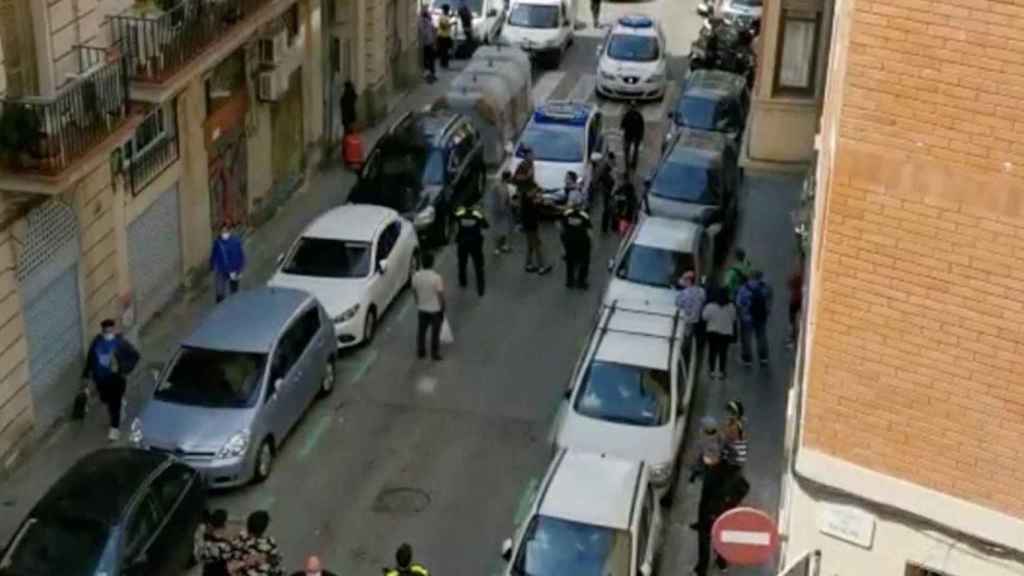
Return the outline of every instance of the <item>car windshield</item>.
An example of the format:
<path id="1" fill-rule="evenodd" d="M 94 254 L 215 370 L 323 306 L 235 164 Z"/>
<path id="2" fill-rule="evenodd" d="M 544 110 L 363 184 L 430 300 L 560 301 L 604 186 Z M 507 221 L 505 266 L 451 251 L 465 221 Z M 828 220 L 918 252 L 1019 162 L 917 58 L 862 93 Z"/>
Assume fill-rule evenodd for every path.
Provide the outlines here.
<path id="1" fill-rule="evenodd" d="M 15 544 L 0 563 L 0 576 L 47 576 L 59 574 L 63 576 L 91 576 L 96 573 L 108 542 L 111 529 L 104 522 L 68 515 L 57 515 L 29 519 L 15 539 Z"/>
<path id="2" fill-rule="evenodd" d="M 166 380 L 160 383 L 155 392 L 155 398 L 163 401 L 214 408 L 240 408 L 252 406 L 255 402 L 266 362 L 266 354 L 215 350 L 186 347 L 181 350 Z"/>
<path id="3" fill-rule="evenodd" d="M 655 196 L 674 200 L 705 204 L 714 204 L 718 183 L 712 168 L 706 165 L 676 161 L 666 161 L 659 168 L 653 180 L 650 193 Z"/>
<path id="4" fill-rule="evenodd" d="M 675 120 L 677 124 L 704 130 L 715 130 L 717 121 L 722 107 L 722 100 L 700 96 L 686 95 L 680 99 L 675 111 Z"/>
<path id="5" fill-rule="evenodd" d="M 512 26 L 531 28 L 557 28 L 558 24 L 559 10 L 558 6 L 521 3 L 517 3 L 510 12 L 508 18 L 508 24 Z"/>
<path id="6" fill-rule="evenodd" d="M 537 514 L 531 521 L 524 536 L 511 572 L 518 576 L 629 576 L 631 542 L 629 533 L 622 530 L 582 523 Z"/>
<path id="7" fill-rule="evenodd" d="M 640 62 L 649 62 L 657 60 L 660 55 L 658 40 L 654 37 L 629 34 L 613 34 L 609 41 L 607 51 L 608 57 L 618 60 Z"/>
<path id="8" fill-rule="evenodd" d="M 595 360 L 588 369 L 575 403 L 575 410 L 580 414 L 607 421 L 625 424 L 649 427 L 665 425 L 670 419 L 670 374 L 666 371 L 604 361 Z"/>
<path id="9" fill-rule="evenodd" d="M 462 4 L 466 3 L 470 9 L 475 14 L 480 14 L 483 2 L 483 0 L 432 0 L 431 5 L 431 9 L 435 11 L 440 11 L 445 4 L 450 5 L 451 14 L 455 14 Z"/>
<path id="10" fill-rule="evenodd" d="M 585 131 L 583 127 L 573 126 L 538 124 L 534 123 L 527 126 L 521 137 L 520 145 L 515 155 L 520 158 L 524 157 L 523 146 L 527 146 L 533 150 L 536 161 L 571 163 L 577 163 L 583 161 Z"/>
<path id="11" fill-rule="evenodd" d="M 364 278 L 370 273 L 370 247 L 369 243 L 308 237 L 300 237 L 281 270 L 286 274 L 327 278 Z"/>
<path id="12" fill-rule="evenodd" d="M 694 269 L 695 264 L 693 254 L 636 244 L 632 244 L 625 253 L 616 271 L 616 277 L 632 282 L 662 288 L 675 288 L 677 281 L 685 271 Z"/>
<path id="13" fill-rule="evenodd" d="M 424 165 L 422 175 L 422 180 L 425 185 L 436 186 L 443 185 L 444 181 L 444 157 L 443 152 L 439 149 L 433 148 L 430 152 Z"/>

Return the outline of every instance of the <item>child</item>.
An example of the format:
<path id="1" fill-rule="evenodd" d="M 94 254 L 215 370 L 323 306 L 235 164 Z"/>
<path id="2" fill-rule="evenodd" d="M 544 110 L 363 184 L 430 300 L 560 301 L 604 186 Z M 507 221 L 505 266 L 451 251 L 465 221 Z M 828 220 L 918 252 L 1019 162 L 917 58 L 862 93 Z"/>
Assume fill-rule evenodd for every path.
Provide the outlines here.
<path id="1" fill-rule="evenodd" d="M 744 407 L 740 400 L 729 401 L 726 407 L 727 419 L 723 437 L 723 458 L 726 463 L 736 468 L 743 468 L 747 460 L 747 439 L 745 434 Z"/>

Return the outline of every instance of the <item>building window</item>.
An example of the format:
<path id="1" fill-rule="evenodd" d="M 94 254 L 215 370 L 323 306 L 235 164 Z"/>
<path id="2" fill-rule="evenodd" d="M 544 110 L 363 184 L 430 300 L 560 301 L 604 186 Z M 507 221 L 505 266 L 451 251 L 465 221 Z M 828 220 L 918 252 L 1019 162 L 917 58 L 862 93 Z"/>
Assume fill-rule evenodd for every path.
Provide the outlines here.
<path id="1" fill-rule="evenodd" d="M 905 572 L 905 576 L 953 576 L 943 572 L 936 571 L 918 566 L 914 565 L 908 564 Z"/>
<path id="2" fill-rule="evenodd" d="M 820 14 L 815 12 L 783 10 L 775 78 L 775 90 L 776 94 L 813 97 L 815 92 L 818 42 L 820 27 Z"/>

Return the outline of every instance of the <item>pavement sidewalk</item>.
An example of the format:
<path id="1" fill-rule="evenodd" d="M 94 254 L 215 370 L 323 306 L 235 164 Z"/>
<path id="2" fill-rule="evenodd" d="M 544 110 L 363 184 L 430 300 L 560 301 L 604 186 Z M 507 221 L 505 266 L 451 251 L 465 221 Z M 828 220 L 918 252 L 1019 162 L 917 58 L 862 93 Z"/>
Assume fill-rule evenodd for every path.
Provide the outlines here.
<path id="1" fill-rule="evenodd" d="M 65 421 L 53 426 L 27 448 L 19 463 L 0 480 L 0 542 L 6 542 L 30 508 L 72 464 L 87 453 L 108 445 L 106 412 L 93 395 L 93 401 L 87 416 L 82 422 Z M 259 228 L 250 231 L 245 240 L 247 267 L 242 279 L 242 288 L 263 285 L 276 267 L 277 256 L 285 251 L 302 229 L 324 211 L 343 203 L 356 180 L 356 175 L 341 164 L 336 154 L 323 168 L 311 167 L 304 185 Z M 122 437 L 126 436 L 128 428 L 141 399 L 148 393 L 153 382 L 151 372 L 154 367 L 168 360 L 178 342 L 190 333 L 214 305 L 213 282 L 204 281 L 170 303 L 141 329 L 136 340 L 143 359 L 130 381 L 127 394 L 128 412 L 122 426 Z M 363 133 L 366 154 L 392 123 L 407 112 L 424 108 L 445 92 L 465 61 L 458 61 L 433 84 L 421 84 L 394 101 L 386 118 Z"/>

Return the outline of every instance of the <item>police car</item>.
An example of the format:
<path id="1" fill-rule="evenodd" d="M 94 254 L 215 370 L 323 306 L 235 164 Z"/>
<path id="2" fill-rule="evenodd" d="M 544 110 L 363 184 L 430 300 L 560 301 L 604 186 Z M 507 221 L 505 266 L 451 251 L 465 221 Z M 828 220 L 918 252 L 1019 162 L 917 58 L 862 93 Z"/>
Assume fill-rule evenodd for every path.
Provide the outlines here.
<path id="1" fill-rule="evenodd" d="M 631 15 L 620 18 L 607 34 L 597 51 L 598 61 L 596 88 L 598 94 L 603 96 L 635 99 L 659 99 L 665 94 L 667 69 L 666 60 L 666 43 L 660 25 L 647 16 Z"/>
<path id="2" fill-rule="evenodd" d="M 524 149 L 529 148 L 534 153 L 534 175 L 538 186 L 544 190 L 546 199 L 555 203 L 563 196 L 566 174 L 570 171 L 576 172 L 583 186 L 587 185 L 593 163 L 604 157 L 604 139 L 601 133 L 601 113 L 596 105 L 570 101 L 554 101 L 539 107 L 528 122 L 516 144 L 509 143 L 507 147 L 512 155 L 506 168 L 514 173 L 519 164 L 525 156 Z"/>

